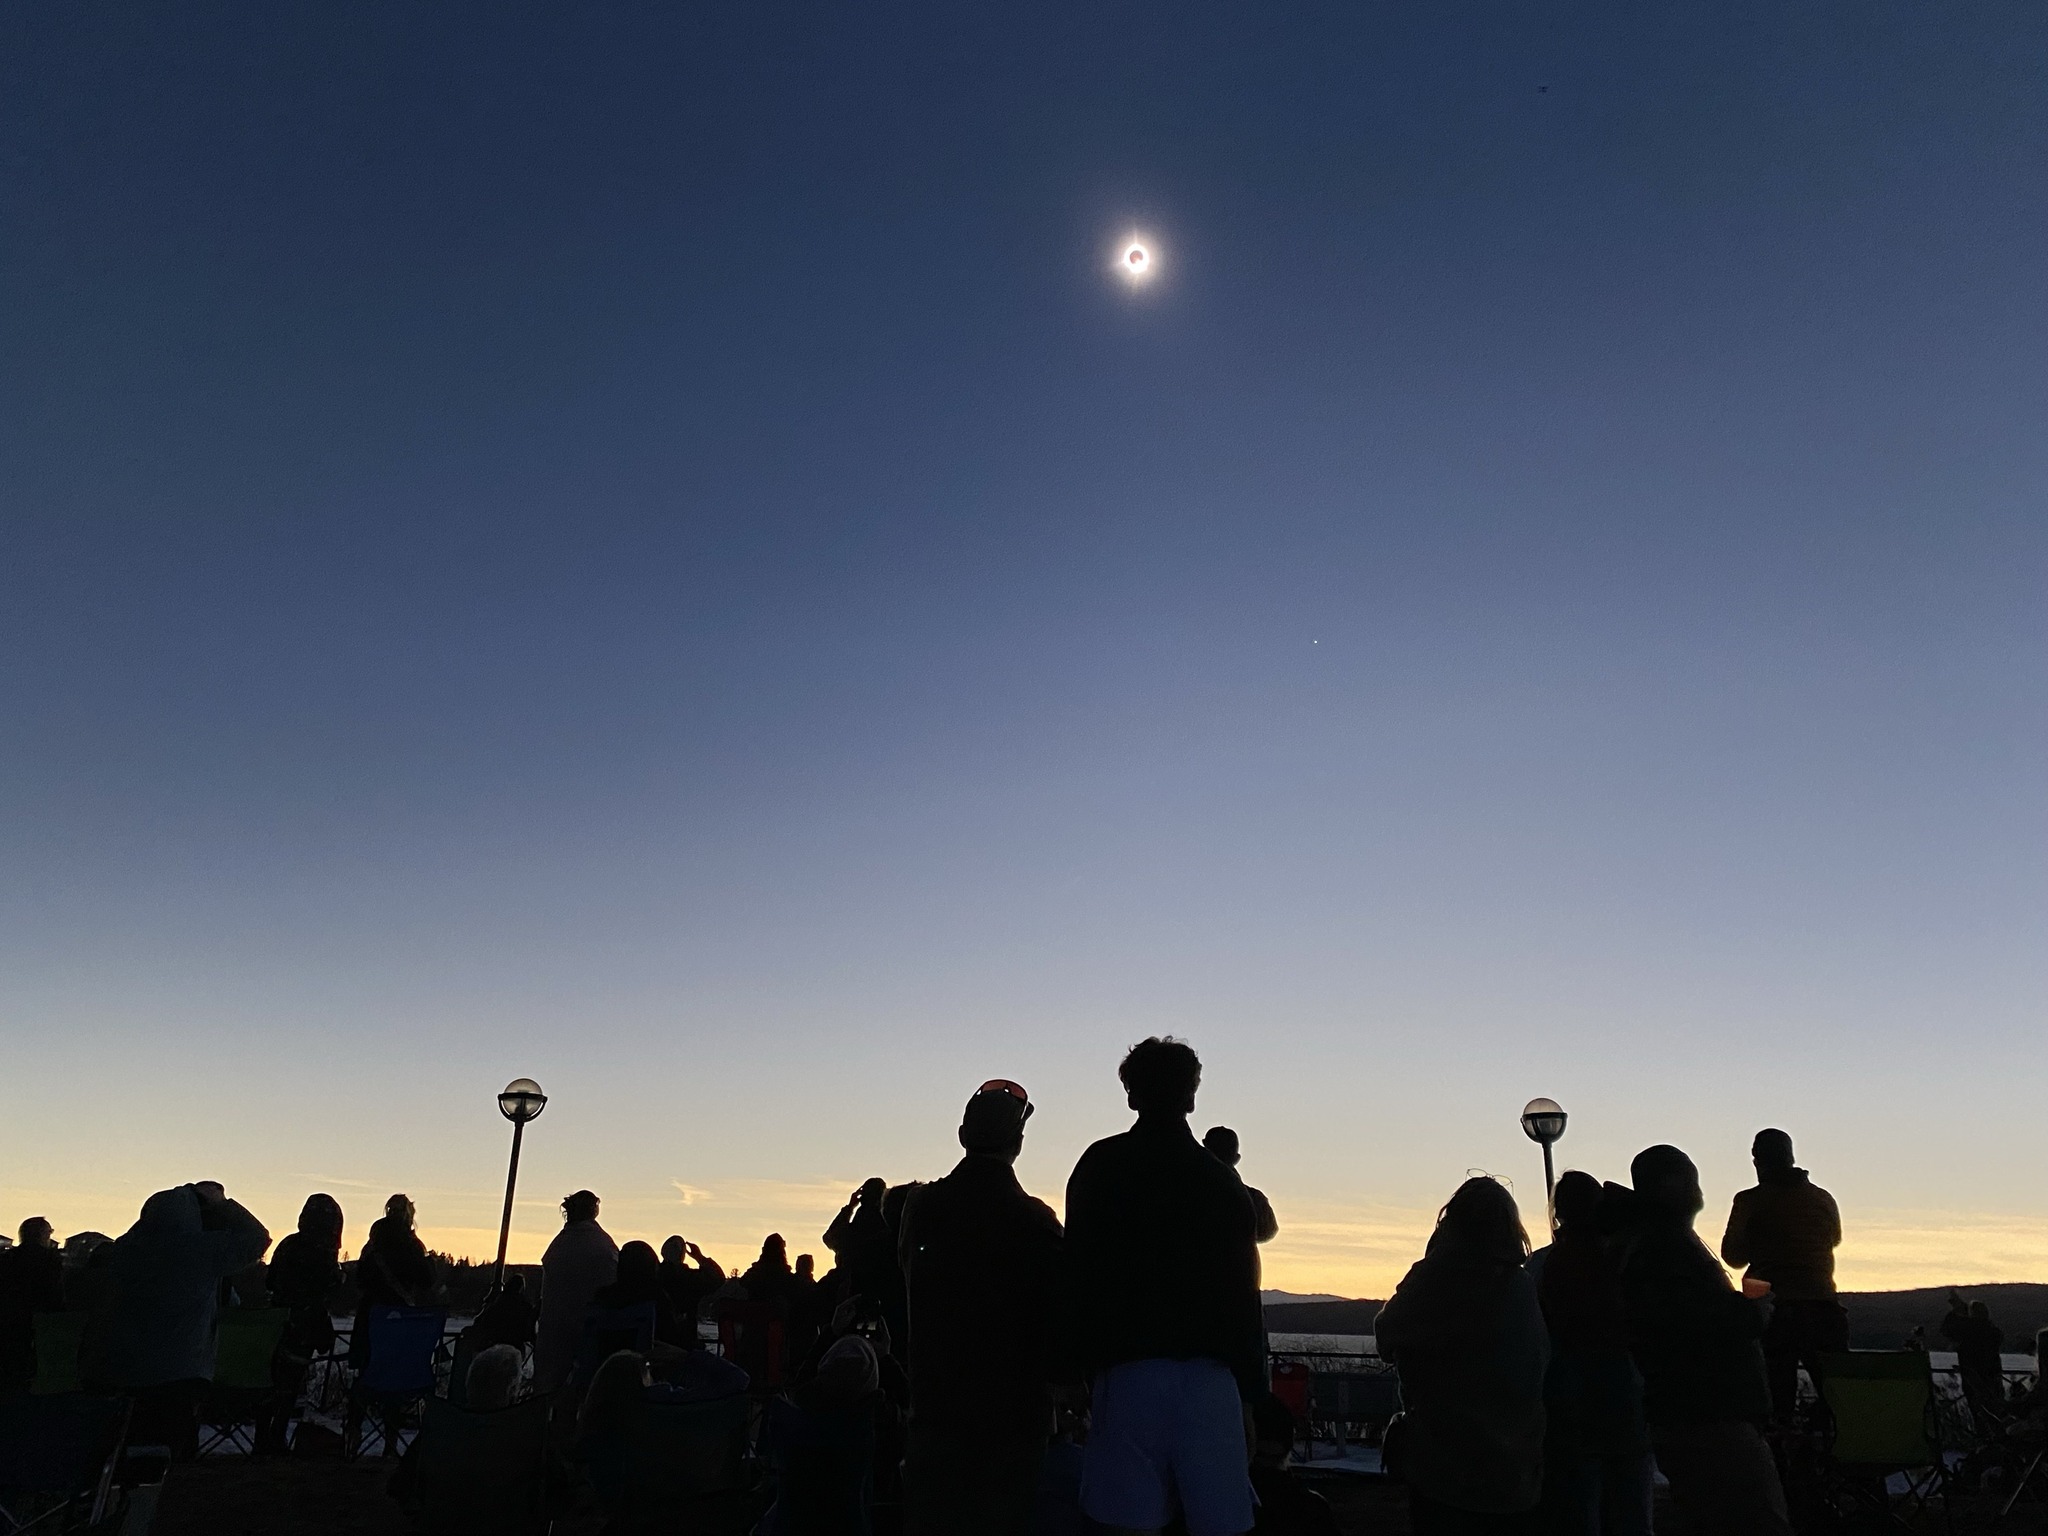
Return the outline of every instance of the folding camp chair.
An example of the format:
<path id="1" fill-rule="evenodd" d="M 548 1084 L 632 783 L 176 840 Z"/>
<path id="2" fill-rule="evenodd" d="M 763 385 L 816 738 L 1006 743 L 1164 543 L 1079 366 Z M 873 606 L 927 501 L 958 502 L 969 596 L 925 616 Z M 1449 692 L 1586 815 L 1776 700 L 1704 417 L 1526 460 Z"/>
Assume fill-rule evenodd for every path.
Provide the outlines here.
<path id="1" fill-rule="evenodd" d="M 2048 1451 L 2035 1449 L 2011 1458 L 2006 1468 L 2006 1480 L 2010 1484 L 1999 1505 L 1997 1516 L 2001 1521 L 2010 1515 L 2015 1506 L 2025 1497 L 2036 1503 L 2048 1498 Z"/>
<path id="2" fill-rule="evenodd" d="M 611 1309 L 593 1306 L 586 1312 L 571 1379 L 578 1387 L 587 1387 L 600 1365 L 614 1353 L 625 1349 L 646 1356 L 651 1353 L 656 1333 L 656 1309 L 652 1302 Z"/>
<path id="3" fill-rule="evenodd" d="M 1838 1515 L 1860 1510 L 1902 1530 L 1916 1530 L 1914 1519 L 1939 1497 L 1944 1523 L 1951 1523 L 1948 1494 L 1949 1476 L 1939 1437 L 1935 1392 L 1929 1359 L 1923 1351 L 1832 1352 L 1821 1356 L 1820 1394 L 1827 1411 L 1823 1469 L 1829 1503 Z"/>
<path id="4" fill-rule="evenodd" d="M 711 1494 L 740 1488 L 747 1482 L 746 1463 L 749 1447 L 749 1405 L 744 1391 L 711 1401 L 678 1403 L 648 1402 L 634 1432 L 632 1484 L 633 1494 L 648 1505 L 675 1506 Z"/>
<path id="5" fill-rule="evenodd" d="M 876 1488 L 878 1427 L 875 1400 L 839 1408 L 803 1409 L 785 1395 L 768 1401 L 760 1426 L 761 1454 L 775 1477 L 778 1530 L 854 1530 L 863 1507 L 873 1512 L 881 1502 Z M 875 1519 L 876 1529 L 892 1528 Z"/>
<path id="6" fill-rule="evenodd" d="M 378 1436 L 382 1453 L 388 1457 L 400 1453 L 399 1437 L 424 1400 L 433 1394 L 436 1384 L 435 1366 L 447 1315 L 445 1309 L 378 1307 L 370 1311 L 368 1360 L 351 1388 L 350 1412 L 344 1438 L 344 1454 L 351 1458 L 364 1454 L 366 1426 Z"/>
<path id="7" fill-rule="evenodd" d="M 1982 1489 L 1998 1500 L 1997 1519 L 2004 1520 L 2021 1501 L 2037 1506 L 2048 1503 L 2048 1450 L 2044 1450 L 2044 1437 L 2048 1437 L 2048 1416 L 2039 1400 L 2015 1403 L 2015 1412 L 1994 1440 L 1972 1446 L 1953 1472 L 1957 1487 Z"/>
<path id="8" fill-rule="evenodd" d="M 471 1326 L 453 1339 L 451 1363 L 447 1383 L 446 1400 L 456 1408 L 467 1408 L 467 1383 L 469 1367 L 483 1347 L 475 1339 L 476 1330 Z"/>
<path id="9" fill-rule="evenodd" d="M 218 1315 L 214 1374 L 200 1402 L 200 1455 L 209 1454 L 223 1448 L 253 1452 L 258 1424 L 274 1408 L 281 1391 L 276 1382 L 276 1354 L 291 1313 L 286 1308 L 256 1309 L 230 1308 Z"/>
<path id="10" fill-rule="evenodd" d="M 80 1361 L 89 1314 L 79 1311 L 34 1313 L 32 1321 L 35 1371 L 30 1391 L 38 1395 L 73 1394 L 82 1390 Z"/>
<path id="11" fill-rule="evenodd" d="M 747 1460 L 749 1403 L 744 1393 L 698 1403 L 648 1402 L 637 1422 L 629 1450 L 625 1485 L 607 1529 L 623 1532 L 686 1531 L 711 1536 L 743 1536 L 759 1519 L 764 1501 L 756 1494 Z"/>
<path id="12" fill-rule="evenodd" d="M 1376 1372 L 1315 1372 L 1309 1383 L 1311 1437 L 1315 1426 L 1328 1426 L 1338 1438 L 1355 1428 L 1369 1431 L 1383 1426 L 1401 1410 L 1398 1376 L 1390 1369 Z"/>
<path id="13" fill-rule="evenodd" d="M 1270 1390 L 1287 1408 L 1294 1421 L 1297 1434 L 1305 1434 L 1311 1421 L 1310 1398 L 1313 1369 L 1307 1362 L 1296 1360 L 1273 1361 L 1270 1370 Z"/>
<path id="14" fill-rule="evenodd" d="M 415 1528 L 434 1536 L 541 1536 L 549 1524 L 545 1503 L 546 1453 L 550 1403 L 546 1398 L 533 1398 L 496 1411 L 471 1412 L 442 1399 L 429 1397 L 422 1406 L 420 1431 L 414 1444 L 411 1508 Z"/>
<path id="15" fill-rule="evenodd" d="M 0 1531 L 12 1536 L 59 1531 L 97 1525 L 107 1516 L 115 1497 L 115 1476 L 124 1447 L 132 1404 L 128 1399 L 75 1393 L 57 1394 L 14 1393 L 0 1399 Z"/>
<path id="16" fill-rule="evenodd" d="M 780 1390 L 786 1379 L 785 1347 L 787 1310 L 783 1303 L 727 1300 L 718 1303 L 717 1318 L 721 1355 L 748 1373 L 755 1396 L 764 1398 Z"/>

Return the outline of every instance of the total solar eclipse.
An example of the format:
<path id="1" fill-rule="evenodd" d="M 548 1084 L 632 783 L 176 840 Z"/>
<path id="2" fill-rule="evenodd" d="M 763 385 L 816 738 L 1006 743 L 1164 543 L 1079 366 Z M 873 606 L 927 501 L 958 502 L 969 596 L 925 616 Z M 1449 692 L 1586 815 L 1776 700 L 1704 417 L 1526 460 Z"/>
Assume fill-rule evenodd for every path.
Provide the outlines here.
<path id="1" fill-rule="evenodd" d="M 1112 265 L 1128 284 L 1134 286 L 1144 285 L 1154 276 L 1158 263 L 1154 247 L 1144 237 L 1133 235 L 1126 238 L 1117 248 Z"/>

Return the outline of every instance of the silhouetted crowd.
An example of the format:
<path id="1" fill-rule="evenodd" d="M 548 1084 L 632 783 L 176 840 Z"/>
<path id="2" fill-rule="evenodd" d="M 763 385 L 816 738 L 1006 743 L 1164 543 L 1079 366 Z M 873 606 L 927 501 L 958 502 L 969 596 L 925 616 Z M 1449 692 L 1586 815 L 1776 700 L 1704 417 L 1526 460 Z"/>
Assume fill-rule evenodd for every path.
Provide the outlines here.
<path id="1" fill-rule="evenodd" d="M 1155 1037 L 1130 1048 L 1118 1071 L 1136 1122 L 1086 1149 L 1066 1185 L 1064 1223 L 1014 1175 L 1033 1105 L 1020 1084 L 992 1079 L 970 1096 L 959 1124 L 960 1162 L 929 1184 L 863 1183 L 823 1233 L 828 1272 L 772 1234 L 746 1269 L 730 1275 L 690 1241 L 615 1243 L 594 1192 L 574 1192 L 542 1260 L 537 1299 L 516 1271 L 501 1278 L 456 1343 L 445 1396 L 401 1464 L 393 1489 L 425 1509 L 452 1414 L 538 1436 L 557 1485 L 582 1488 L 628 1529 L 644 1495 L 649 1423 L 667 1413 L 742 1426 L 748 1457 L 766 1468 L 751 1506 L 707 1471 L 698 1494 L 734 1493 L 740 1529 L 775 1536 L 901 1531 L 1058 1536 L 1090 1530 L 1330 1536 L 1331 1509 L 1289 1471 L 1303 1424 L 1272 1390 L 1257 1248 L 1279 1229 L 1270 1202 L 1240 1177 L 1238 1137 L 1220 1126 L 1198 1141 L 1189 1127 L 1202 1068 L 1185 1042 Z M 1766 1129 L 1751 1148 L 1758 1182 L 1735 1198 L 1716 1258 L 1693 1228 L 1704 1204 L 1695 1164 L 1675 1146 L 1652 1146 L 1633 1159 L 1627 1186 L 1568 1171 L 1556 1183 L 1549 1243 L 1535 1250 L 1509 1188 L 1472 1176 L 1445 1203 L 1425 1250 L 1376 1319 L 1377 1351 L 1398 1373 L 1402 1407 L 1379 1447 L 1387 1470 L 1406 1484 L 1416 1532 L 1649 1533 L 1656 1470 L 1693 1531 L 1764 1536 L 1792 1530 L 1768 1431 L 1799 1412 L 1800 1384 L 1849 1341 L 1832 1271 L 1842 1229 L 1834 1200 L 1795 1165 L 1790 1136 Z M 353 1279 L 351 1436 L 402 1362 L 406 1319 L 432 1313 L 440 1278 L 405 1195 L 393 1195 L 345 1275 L 342 1208 L 316 1193 L 272 1253 L 262 1224 L 214 1183 L 158 1192 L 119 1240 L 77 1238 L 60 1253 L 40 1218 L 0 1258 L 0 1390 L 23 1390 L 38 1376 L 39 1317 L 82 1317 L 75 1370 L 83 1388 L 131 1396 L 136 1433 L 192 1455 L 224 1308 L 267 1307 L 275 1320 L 275 1404 L 258 1427 L 258 1448 L 283 1449 L 312 1362 L 337 1358 L 336 1302 Z M 1996 1326 L 1959 1296 L 1942 1330 L 1957 1348 L 1968 1399 L 1985 1415 L 2006 1413 Z"/>

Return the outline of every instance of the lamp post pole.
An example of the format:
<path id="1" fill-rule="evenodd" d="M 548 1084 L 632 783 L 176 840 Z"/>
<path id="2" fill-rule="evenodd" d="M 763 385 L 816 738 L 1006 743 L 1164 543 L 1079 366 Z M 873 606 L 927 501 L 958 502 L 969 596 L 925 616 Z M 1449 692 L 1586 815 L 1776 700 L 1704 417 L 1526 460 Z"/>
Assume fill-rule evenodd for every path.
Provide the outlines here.
<path id="1" fill-rule="evenodd" d="M 1555 1180 L 1552 1147 L 1564 1135 L 1568 1115 L 1556 1101 L 1546 1098 L 1535 1098 L 1525 1106 L 1520 1122 L 1526 1135 L 1542 1147 L 1546 1189 L 1546 1206 L 1550 1228 L 1554 1233 L 1556 1225 L 1554 1207 Z"/>
<path id="2" fill-rule="evenodd" d="M 548 1100 L 536 1081 L 524 1078 L 513 1081 L 498 1097 L 501 1113 L 514 1124 L 493 1286 L 494 1291 L 502 1290 L 524 1125 L 542 1112 Z"/>
<path id="3" fill-rule="evenodd" d="M 512 1141 L 496 1260 L 494 1288 L 502 1288 L 509 1240 L 509 1233 L 523 1133 L 524 1121 L 514 1121 L 513 1126 Z"/>

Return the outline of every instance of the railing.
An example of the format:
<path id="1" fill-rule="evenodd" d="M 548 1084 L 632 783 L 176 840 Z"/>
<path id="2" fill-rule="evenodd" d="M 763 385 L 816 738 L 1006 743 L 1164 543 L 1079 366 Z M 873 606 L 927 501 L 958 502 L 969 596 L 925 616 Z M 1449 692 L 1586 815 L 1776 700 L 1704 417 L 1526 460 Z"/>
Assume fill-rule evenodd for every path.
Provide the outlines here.
<path id="1" fill-rule="evenodd" d="M 1941 1444 L 1954 1451 L 1980 1444 L 1984 1434 L 1964 1392 L 1958 1365 L 1930 1362 L 1935 1392 L 1935 1405 Z M 1270 1362 L 1294 1361 L 1306 1365 L 1315 1376 L 1379 1376 L 1393 1373 L 1393 1366 L 1371 1350 L 1359 1348 L 1322 1348 L 1312 1344 L 1268 1349 Z M 2038 1371 L 2008 1367 L 2000 1373 L 2004 1397 L 2010 1402 L 2015 1387 L 2030 1387 L 2038 1380 Z M 1338 1423 L 1314 1412 L 1314 1388 L 1311 1387 L 1310 1433 L 1326 1437 L 1343 1432 Z M 1817 1395 L 1802 1371 L 1802 1397 L 1810 1399 Z"/>

